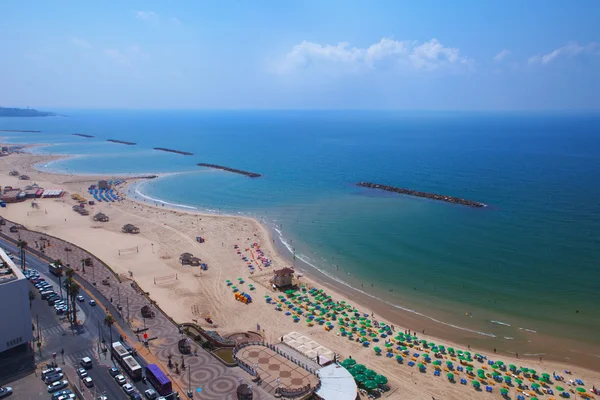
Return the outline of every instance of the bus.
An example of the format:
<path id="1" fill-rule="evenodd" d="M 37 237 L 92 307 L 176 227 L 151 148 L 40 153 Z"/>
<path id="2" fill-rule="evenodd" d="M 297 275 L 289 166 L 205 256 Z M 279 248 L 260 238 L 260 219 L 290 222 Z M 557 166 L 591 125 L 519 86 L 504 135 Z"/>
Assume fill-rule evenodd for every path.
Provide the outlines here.
<path id="1" fill-rule="evenodd" d="M 120 362 L 122 362 L 123 358 L 124 358 L 131 355 L 129 352 L 121 342 L 113 342 L 111 351 L 114 357 Z"/>
<path id="2" fill-rule="evenodd" d="M 49 266 L 49 272 L 56 276 L 62 275 L 63 270 L 61 264 L 50 263 L 48 266 Z"/>
<path id="3" fill-rule="evenodd" d="M 151 364 L 146 367 L 146 379 L 154 386 L 157 391 L 161 396 L 165 396 L 173 392 L 172 383 L 167 377 L 161 369 L 155 364 Z"/>
<path id="4" fill-rule="evenodd" d="M 125 356 L 121 361 L 122 366 L 133 380 L 137 380 L 141 379 L 142 375 L 142 368 L 135 359 L 131 356 Z"/>

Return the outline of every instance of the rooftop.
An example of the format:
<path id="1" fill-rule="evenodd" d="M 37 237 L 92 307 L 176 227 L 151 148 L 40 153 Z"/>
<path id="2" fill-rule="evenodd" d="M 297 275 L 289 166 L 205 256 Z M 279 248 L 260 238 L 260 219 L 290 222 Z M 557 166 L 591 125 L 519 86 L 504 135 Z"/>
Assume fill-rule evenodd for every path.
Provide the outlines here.
<path id="1" fill-rule="evenodd" d="M 1 261 L 0 266 L 0 285 L 6 283 L 19 279 L 24 279 L 24 276 L 20 270 L 8 256 L 4 250 L 5 249 L 0 248 L 0 257 Z"/>

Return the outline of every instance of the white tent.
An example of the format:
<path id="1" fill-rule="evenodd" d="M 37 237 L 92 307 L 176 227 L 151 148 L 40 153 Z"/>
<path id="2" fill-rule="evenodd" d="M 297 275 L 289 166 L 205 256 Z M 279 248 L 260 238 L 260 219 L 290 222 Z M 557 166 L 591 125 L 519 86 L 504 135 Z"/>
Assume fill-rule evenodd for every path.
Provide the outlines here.
<path id="1" fill-rule="evenodd" d="M 315 392 L 319 397 L 325 400 L 354 400 L 357 395 L 357 387 L 354 379 L 350 373 L 342 366 L 336 364 L 332 364 L 323 368 L 322 368 L 317 371 L 322 386 Z"/>

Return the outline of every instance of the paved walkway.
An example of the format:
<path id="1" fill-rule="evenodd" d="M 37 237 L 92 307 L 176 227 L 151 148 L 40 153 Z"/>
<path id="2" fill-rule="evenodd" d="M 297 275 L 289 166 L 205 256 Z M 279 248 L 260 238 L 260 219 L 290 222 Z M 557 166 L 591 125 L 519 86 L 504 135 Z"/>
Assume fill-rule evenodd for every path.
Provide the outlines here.
<path id="1" fill-rule="evenodd" d="M 121 312 L 109 305 L 107 310 L 115 316 L 116 323 L 114 327 L 131 343 L 139 342 L 129 325 L 146 326 L 149 337 L 159 337 L 151 342 L 149 348 L 140 351 L 141 356 L 160 365 L 164 372 L 171 377 L 182 396 L 186 393 L 189 385 L 188 377 L 191 375 L 191 383 L 192 391 L 201 386 L 202 390 L 200 395 L 195 394 L 194 398 L 206 400 L 236 400 L 236 391 L 238 384 L 244 382 L 250 384 L 252 377 L 239 367 L 231 368 L 226 367 L 205 350 L 193 344 L 192 353 L 197 350 L 197 356 L 185 356 L 185 365 L 191 367 L 191 374 L 187 370 L 176 374 L 174 369 L 168 369 L 168 356 L 171 354 L 173 363 L 182 361 L 178 348 L 178 341 L 183 337 L 179 332 L 179 328 L 159 310 L 155 309 L 156 314 L 155 318 L 142 320 L 141 311 L 142 306 L 151 304 L 150 300 L 137 290 L 137 286 L 127 279 L 120 283 L 114 275 L 99 259 L 87 252 L 63 240 L 33 231 L 21 230 L 17 233 L 9 233 L 7 229 L 2 232 L 16 240 L 20 236 L 35 251 L 35 243 L 50 243 L 44 250 L 45 255 L 53 259 L 61 259 L 66 265 L 68 259 L 82 280 L 83 287 L 91 287 L 94 276 L 97 283 L 95 289 L 106 299 L 113 299 L 113 306 L 117 306 L 120 298 Z M 253 385 L 254 400 L 272 399 L 274 397 L 261 388 Z M 94 267 L 81 268 L 81 259 L 92 258 Z M 100 284 L 103 279 L 108 279 L 110 286 Z M 42 242 L 41 237 L 49 239 Z"/>

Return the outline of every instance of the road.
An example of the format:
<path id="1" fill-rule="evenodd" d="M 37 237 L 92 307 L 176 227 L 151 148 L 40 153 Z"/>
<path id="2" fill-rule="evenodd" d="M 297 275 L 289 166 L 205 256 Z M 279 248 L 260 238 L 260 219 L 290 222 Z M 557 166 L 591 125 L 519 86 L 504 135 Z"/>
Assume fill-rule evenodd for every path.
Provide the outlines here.
<path id="1" fill-rule="evenodd" d="M 123 369 L 112 361 L 110 352 L 104 354 L 101 350 L 103 339 L 109 348 L 111 335 L 108 327 L 103 324 L 107 311 L 117 319 L 119 314 L 115 307 L 106 299 L 91 285 L 76 277 L 76 280 L 82 288 L 81 293 L 86 300 L 78 303 L 78 319 L 84 321 L 81 328 L 74 331 L 70 329 L 64 318 L 57 315 L 52 307 L 39 297 L 39 292 L 31 285 L 36 297 L 32 304 L 32 317 L 35 324 L 39 323 L 43 345 L 41 349 L 36 352 L 36 362 L 47 362 L 52 360 L 53 353 L 56 353 L 56 360 L 60 366 L 70 366 L 74 370 L 70 372 L 70 368 L 65 368 L 70 379 L 74 384 L 78 381 L 77 376 L 74 372 L 79 366 L 79 362 L 82 357 L 89 357 L 95 360 L 93 368 L 87 371 L 95 384 L 93 388 L 86 389 L 86 393 L 92 392 L 94 400 L 100 394 L 105 393 L 109 399 L 124 399 L 128 398 L 119 386 L 108 373 L 108 368 L 114 366 Z M 28 253 L 26 260 L 26 267 L 38 271 L 46 280 L 54 286 L 55 292 L 59 293 L 59 278 L 48 273 L 48 262 Z M 14 254 L 19 254 L 19 250 L 11 243 L 0 238 L 0 246 Z M 144 391 L 152 386 L 141 382 L 130 382 L 135 385 L 142 396 Z M 134 333 L 124 324 L 119 324 L 128 337 L 135 337 Z M 89 305 L 90 292 L 99 303 L 95 306 Z M 144 368 L 147 364 L 139 355 L 135 360 Z M 113 327 L 112 332 L 114 342 L 119 340 L 119 335 Z M 19 266 L 20 260 L 15 258 L 15 263 Z"/>

